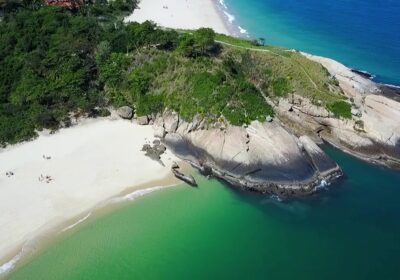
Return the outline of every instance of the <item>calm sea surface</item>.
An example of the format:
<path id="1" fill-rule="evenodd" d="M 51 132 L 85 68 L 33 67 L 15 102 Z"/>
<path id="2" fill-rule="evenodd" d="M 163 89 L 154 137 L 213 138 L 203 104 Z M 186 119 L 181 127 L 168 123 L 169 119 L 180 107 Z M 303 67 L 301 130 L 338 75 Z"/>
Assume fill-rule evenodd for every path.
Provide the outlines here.
<path id="1" fill-rule="evenodd" d="M 233 23 L 247 30 L 251 37 L 264 37 L 267 43 L 293 48 L 315 54 L 333 58 L 351 67 L 370 72 L 376 76 L 376 80 L 381 82 L 400 85 L 400 1 L 396 0 L 218 0 L 226 4 L 229 13 L 236 18 Z"/>
<path id="2" fill-rule="evenodd" d="M 347 178 L 330 186 L 330 190 L 305 200 L 281 203 L 263 196 L 236 191 L 217 181 L 198 177 L 201 185 L 197 189 L 184 185 L 150 194 L 96 219 L 91 219 L 77 228 L 76 232 L 68 235 L 48 248 L 10 275 L 10 279 L 39 279 L 43 280 L 72 279 L 271 279 L 400 279 L 400 173 L 367 164 L 329 147 L 325 149 L 343 168 Z"/>

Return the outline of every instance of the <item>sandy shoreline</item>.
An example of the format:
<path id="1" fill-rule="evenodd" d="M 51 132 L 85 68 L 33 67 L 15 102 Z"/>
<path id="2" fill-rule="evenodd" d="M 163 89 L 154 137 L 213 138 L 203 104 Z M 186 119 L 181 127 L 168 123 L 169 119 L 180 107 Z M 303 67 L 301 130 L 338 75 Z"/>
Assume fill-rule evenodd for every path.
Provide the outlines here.
<path id="1" fill-rule="evenodd" d="M 74 127 L 61 130 L 53 135 L 42 135 L 33 141 L 14 145 L 0 152 L 0 274 L 15 265 L 21 256 L 21 249 L 25 245 L 30 250 L 40 236 L 67 231 L 75 225 L 89 218 L 93 209 L 112 203 L 113 199 L 119 200 L 132 199 L 157 189 L 161 186 L 176 184 L 169 167 L 177 158 L 168 151 L 163 156 L 164 167 L 146 157 L 140 150 L 143 144 L 153 139 L 153 129 L 149 126 L 139 126 L 124 120 L 100 119 L 96 120 L 86 120 Z M 215 0 L 142 0 L 139 9 L 124 20 L 141 22 L 151 20 L 163 27 L 186 29 L 196 29 L 202 27 L 209 27 L 220 33 L 231 34 L 228 22 Z"/>
<path id="2" fill-rule="evenodd" d="M 8 262 L 30 241 L 47 232 L 61 230 L 85 218 L 92 209 L 113 203 L 112 198 L 129 200 L 153 190 L 154 187 L 171 185 L 177 183 L 170 170 L 171 163 L 178 159 L 168 151 L 162 157 L 165 167 L 145 156 L 141 149 L 142 145 L 153 140 L 153 128 L 149 126 L 140 126 L 128 120 L 105 118 L 93 120 L 85 120 L 72 128 L 62 129 L 53 135 L 42 135 L 33 141 L 23 143 L 12 146 L 0 152 L 0 271 L 7 269 L 7 265 L 2 267 L 3 263 L 14 264 Z"/>
<path id="3" fill-rule="evenodd" d="M 230 34 L 231 33 L 227 24 L 223 17 L 222 12 L 218 10 L 216 0 L 141 0 L 139 4 L 139 9 L 135 10 L 131 15 L 125 18 L 125 22 L 132 22 L 136 21 L 141 23 L 147 20 L 152 21 L 161 26 L 170 28 L 183 29 L 197 29 L 203 27 L 213 28 L 218 33 Z"/>

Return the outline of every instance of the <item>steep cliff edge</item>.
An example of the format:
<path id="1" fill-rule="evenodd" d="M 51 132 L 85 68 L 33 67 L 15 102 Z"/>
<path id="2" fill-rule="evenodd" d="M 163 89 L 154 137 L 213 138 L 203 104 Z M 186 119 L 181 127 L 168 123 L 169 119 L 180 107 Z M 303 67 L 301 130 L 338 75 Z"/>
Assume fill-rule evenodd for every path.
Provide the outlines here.
<path id="1" fill-rule="evenodd" d="M 165 111 L 163 115 L 158 117 L 154 123 L 155 135 L 163 139 L 164 143 L 178 156 L 190 162 L 203 172 L 208 173 L 225 180 L 233 185 L 264 193 L 276 194 L 283 196 L 305 195 L 313 192 L 322 183 L 341 175 L 341 171 L 337 164 L 333 161 L 307 136 L 296 137 L 280 125 L 278 121 L 261 123 L 256 120 L 247 126 L 238 127 L 219 123 L 208 124 L 206 120 L 197 115 L 191 123 L 181 120 L 175 112 Z"/>
<path id="2" fill-rule="evenodd" d="M 386 96 L 382 90 L 380 85 L 354 72 L 350 69 L 335 61 L 327 58 L 304 54 L 307 58 L 320 63 L 328 70 L 331 75 L 337 79 L 341 88 L 351 104 L 351 111 L 352 115 L 350 119 L 337 118 L 325 108 L 311 103 L 308 99 L 294 94 L 289 98 L 282 98 L 277 102 L 271 102 L 283 123 L 286 127 L 298 135 L 307 134 L 316 140 L 318 136 L 326 141 L 352 154 L 364 159 L 396 168 L 400 168 L 400 103 L 394 98 Z"/>

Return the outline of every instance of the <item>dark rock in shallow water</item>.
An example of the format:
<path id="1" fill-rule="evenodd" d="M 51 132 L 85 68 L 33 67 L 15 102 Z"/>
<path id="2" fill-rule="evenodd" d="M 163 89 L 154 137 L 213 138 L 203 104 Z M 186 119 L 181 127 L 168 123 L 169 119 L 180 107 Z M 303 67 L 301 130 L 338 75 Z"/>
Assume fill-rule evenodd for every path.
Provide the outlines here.
<path id="1" fill-rule="evenodd" d="M 363 71 L 355 69 L 351 69 L 352 72 L 357 74 L 365 78 L 369 79 L 373 79 L 375 77 L 366 71 Z"/>
<path id="2" fill-rule="evenodd" d="M 171 167 L 171 169 L 179 169 L 180 168 L 178 164 L 175 162 L 174 162 Z"/>
<path id="3" fill-rule="evenodd" d="M 383 84 L 379 86 L 379 87 L 381 91 L 381 94 L 388 98 L 392 99 L 398 102 L 400 102 L 400 87 L 393 86 L 389 85 L 385 85 Z"/>
<path id="4" fill-rule="evenodd" d="M 186 175 L 178 171 L 177 168 L 172 168 L 172 171 L 175 177 L 187 183 L 192 186 L 198 186 L 197 183 L 192 175 Z"/>

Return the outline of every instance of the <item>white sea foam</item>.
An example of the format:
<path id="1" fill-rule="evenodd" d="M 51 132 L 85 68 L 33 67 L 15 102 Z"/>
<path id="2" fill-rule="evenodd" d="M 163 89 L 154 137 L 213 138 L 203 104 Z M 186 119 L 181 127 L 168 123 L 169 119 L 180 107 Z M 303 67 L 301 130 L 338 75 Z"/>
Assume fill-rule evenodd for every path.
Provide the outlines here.
<path id="1" fill-rule="evenodd" d="M 4 274 L 12 270 L 23 255 L 24 247 L 23 247 L 21 251 L 10 260 L 9 261 L 5 263 L 0 266 L 0 275 L 3 274 Z"/>
<path id="2" fill-rule="evenodd" d="M 239 30 L 240 33 L 243 34 L 247 34 L 248 33 L 246 29 L 245 29 L 240 26 L 238 26 Z"/>
<path id="3" fill-rule="evenodd" d="M 277 195 L 271 195 L 270 198 L 271 199 L 278 202 L 282 202 L 283 201 L 281 197 Z"/>
<path id="4" fill-rule="evenodd" d="M 315 190 L 327 189 L 330 184 L 330 183 L 325 180 L 321 180 L 320 184 L 315 187 Z"/>
<path id="5" fill-rule="evenodd" d="M 386 84 L 382 84 L 382 85 L 393 88 L 400 89 L 400 85 Z"/>
<path id="6" fill-rule="evenodd" d="M 232 24 L 235 19 L 235 17 L 231 14 L 226 11 L 223 11 L 223 12 L 226 16 L 230 24 L 231 23 Z"/>
<path id="7" fill-rule="evenodd" d="M 84 221 L 90 217 L 91 213 L 91 212 L 89 213 L 84 217 L 79 220 L 75 223 L 69 226 L 68 226 L 61 231 L 62 232 L 68 231 L 69 230 L 73 228 Z"/>
<path id="8" fill-rule="evenodd" d="M 161 189 L 166 188 L 165 186 L 158 186 L 154 187 L 145 189 L 137 190 L 124 196 L 118 197 L 111 199 L 110 203 L 119 203 L 125 201 L 131 201 L 137 198 Z"/>
<path id="9" fill-rule="evenodd" d="M 118 203 L 126 201 L 131 201 L 137 198 L 153 192 L 161 189 L 165 187 L 159 186 L 154 187 L 145 189 L 137 190 L 124 196 L 112 198 L 111 200 L 105 203 L 107 204 L 105 205 L 110 204 Z M 90 217 L 92 213 L 90 212 L 84 217 L 79 220 L 75 223 L 63 229 L 61 232 L 64 232 L 69 230 L 75 227 L 86 220 Z M 105 206 L 104 205 L 104 204 L 100 206 L 101 207 Z"/>
<path id="10" fill-rule="evenodd" d="M 223 8 L 224 7 L 226 9 L 228 9 L 224 1 L 225 0 L 219 0 L 219 2 Z"/>
<path id="11" fill-rule="evenodd" d="M 108 205 L 106 204 L 120 203 L 126 201 L 131 201 L 135 199 L 151 193 L 164 188 L 174 186 L 173 185 L 169 186 L 158 186 L 150 188 L 133 191 L 133 192 L 123 196 L 110 199 L 109 201 L 104 204 L 100 205 L 99 208 Z M 25 243 L 20 252 L 7 262 L 1 265 L 0 266 L 0 275 L 7 273 L 14 269 L 16 265 L 26 253 L 26 245 L 34 241 L 33 239 L 29 242 Z M 91 216 L 92 212 L 89 212 L 86 216 L 80 219 L 76 222 L 64 228 L 61 232 L 65 232 L 73 228 L 82 223 L 86 220 Z"/>

